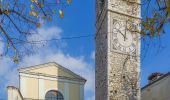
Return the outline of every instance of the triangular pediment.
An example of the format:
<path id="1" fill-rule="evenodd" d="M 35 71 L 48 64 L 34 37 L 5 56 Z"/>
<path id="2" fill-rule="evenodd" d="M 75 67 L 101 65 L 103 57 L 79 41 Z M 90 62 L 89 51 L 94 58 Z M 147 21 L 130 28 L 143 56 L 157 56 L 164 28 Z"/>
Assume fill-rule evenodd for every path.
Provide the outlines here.
<path id="1" fill-rule="evenodd" d="M 28 67 L 26 68 L 23 68 L 19 69 L 20 74 L 21 73 L 34 74 L 46 76 L 57 77 L 69 78 L 73 79 L 84 80 L 85 82 L 85 79 L 69 70 L 70 69 L 67 69 L 56 63 L 52 62 L 44 64 Z"/>

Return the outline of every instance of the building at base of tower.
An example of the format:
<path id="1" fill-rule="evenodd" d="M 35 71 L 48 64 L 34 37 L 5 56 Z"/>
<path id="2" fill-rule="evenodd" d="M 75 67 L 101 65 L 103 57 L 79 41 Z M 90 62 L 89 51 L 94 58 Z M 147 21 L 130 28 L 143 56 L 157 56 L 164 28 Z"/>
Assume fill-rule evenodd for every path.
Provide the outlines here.
<path id="1" fill-rule="evenodd" d="M 53 63 L 48 63 L 19 69 L 19 88 L 17 88 L 13 86 L 9 86 L 7 87 L 8 95 L 8 100 L 84 100 L 84 87 L 86 80 L 80 76 L 67 69 L 56 63 L 52 62 Z"/>
<path id="2" fill-rule="evenodd" d="M 141 91 L 141 100 L 170 100 L 170 94 L 169 96 L 170 92 L 170 72 L 169 72 L 165 74 L 160 73 L 156 72 L 149 76 L 148 81 L 149 79 L 149 83 L 142 88 Z"/>

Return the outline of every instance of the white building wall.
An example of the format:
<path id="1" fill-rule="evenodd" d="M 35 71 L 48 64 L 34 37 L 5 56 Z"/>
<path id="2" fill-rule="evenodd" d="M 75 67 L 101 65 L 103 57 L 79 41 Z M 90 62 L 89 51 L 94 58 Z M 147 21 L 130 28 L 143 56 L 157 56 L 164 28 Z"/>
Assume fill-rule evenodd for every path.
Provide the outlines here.
<path id="1" fill-rule="evenodd" d="M 11 86 L 7 87 L 8 96 L 8 100 L 23 100 L 23 99 L 18 89 L 19 88 L 12 87 L 14 86 Z"/>
<path id="2" fill-rule="evenodd" d="M 168 76 L 158 81 L 147 87 L 142 90 L 141 95 L 142 98 L 140 99 L 145 100 L 170 100 L 170 75 L 168 75 Z"/>

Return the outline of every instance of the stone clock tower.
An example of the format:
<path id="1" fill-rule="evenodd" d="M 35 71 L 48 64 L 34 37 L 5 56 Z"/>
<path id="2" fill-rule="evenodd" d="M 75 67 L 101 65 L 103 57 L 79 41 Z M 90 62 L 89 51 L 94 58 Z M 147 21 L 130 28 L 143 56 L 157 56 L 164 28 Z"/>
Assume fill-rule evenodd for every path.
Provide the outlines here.
<path id="1" fill-rule="evenodd" d="M 96 100 L 140 100 L 140 46 L 140 19 L 141 21 L 140 14 L 140 0 L 96 0 L 96 55 Z"/>

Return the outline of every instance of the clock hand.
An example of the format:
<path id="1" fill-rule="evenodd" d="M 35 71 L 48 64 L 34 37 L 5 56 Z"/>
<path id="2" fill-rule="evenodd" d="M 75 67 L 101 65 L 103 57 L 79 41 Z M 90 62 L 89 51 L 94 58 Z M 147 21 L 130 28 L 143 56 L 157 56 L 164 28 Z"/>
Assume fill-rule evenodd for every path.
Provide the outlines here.
<path id="1" fill-rule="evenodd" d="M 127 20 L 126 22 L 125 32 L 125 36 L 124 41 L 126 41 L 127 37 L 126 39 L 126 35 L 127 25 Z"/>
<path id="2" fill-rule="evenodd" d="M 126 38 L 124 34 L 119 30 L 116 30 L 123 36 L 124 40 Z"/>

